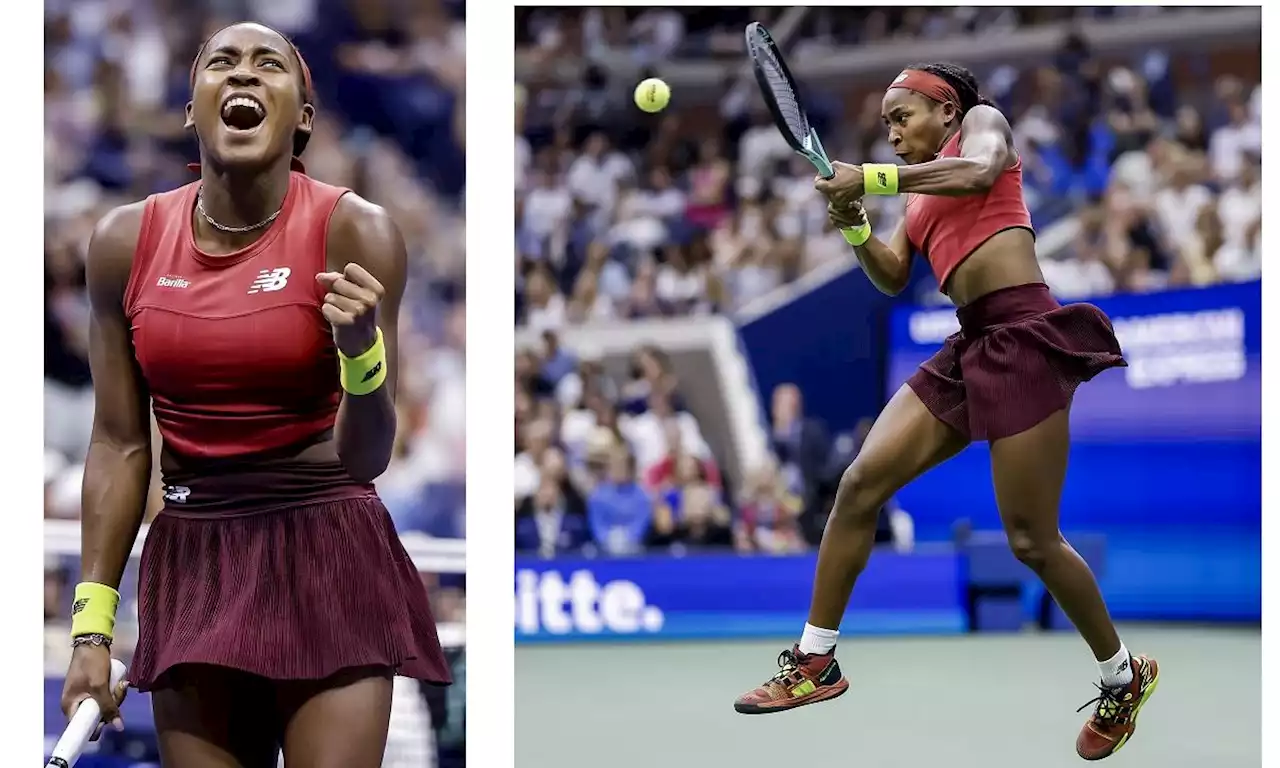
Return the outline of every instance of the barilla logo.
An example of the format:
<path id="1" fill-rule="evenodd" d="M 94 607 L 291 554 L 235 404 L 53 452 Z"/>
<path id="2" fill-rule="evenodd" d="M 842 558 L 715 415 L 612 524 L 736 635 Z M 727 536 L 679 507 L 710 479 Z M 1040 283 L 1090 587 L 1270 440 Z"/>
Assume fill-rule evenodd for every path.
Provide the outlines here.
<path id="1" fill-rule="evenodd" d="M 159 287 L 185 289 L 191 285 L 190 281 L 179 277 L 169 276 L 161 276 L 155 284 Z"/>
<path id="2" fill-rule="evenodd" d="M 615 580 L 600 584 L 590 571 L 580 570 L 572 573 L 567 581 L 556 571 L 538 572 L 530 569 L 516 572 L 516 612 L 515 625 L 518 633 L 525 635 L 545 633 L 556 635 L 609 633 L 614 634 L 655 633 L 661 631 L 664 621 L 663 612 L 655 606 L 647 605 L 644 593 L 636 583 L 625 580 Z"/>

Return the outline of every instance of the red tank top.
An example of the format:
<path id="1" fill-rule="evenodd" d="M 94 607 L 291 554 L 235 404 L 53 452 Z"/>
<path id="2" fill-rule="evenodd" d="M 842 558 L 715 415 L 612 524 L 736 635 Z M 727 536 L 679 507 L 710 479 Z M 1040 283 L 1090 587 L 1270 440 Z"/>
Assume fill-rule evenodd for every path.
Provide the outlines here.
<path id="1" fill-rule="evenodd" d="M 135 354 L 152 398 L 153 408 L 166 450 L 183 459 L 214 459 L 248 457 L 312 440 L 334 427 L 340 399 L 337 357 L 330 326 L 319 311 L 324 295 L 314 276 L 326 268 L 326 243 L 330 216 L 345 191 L 292 172 L 281 214 L 258 241 L 235 253 L 215 256 L 201 252 L 195 245 L 192 221 L 198 182 L 148 198 L 123 306 L 130 322 Z"/>
<path id="2" fill-rule="evenodd" d="M 940 287 L 944 288 L 952 272 L 972 253 L 995 234 L 1011 228 L 1025 228 L 1034 232 L 1023 196 L 1021 157 L 1015 164 L 1001 173 L 987 193 L 956 197 L 934 195 L 908 194 L 906 204 L 906 232 L 910 243 L 928 259 Z M 961 135 L 958 131 L 943 147 L 938 157 L 956 157 L 960 155 Z"/>

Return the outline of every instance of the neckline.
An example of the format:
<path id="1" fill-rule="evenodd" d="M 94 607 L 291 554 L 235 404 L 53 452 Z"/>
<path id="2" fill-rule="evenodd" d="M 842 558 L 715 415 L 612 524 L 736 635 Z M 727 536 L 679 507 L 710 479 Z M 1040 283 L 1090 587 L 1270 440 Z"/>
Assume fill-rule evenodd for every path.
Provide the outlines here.
<path id="1" fill-rule="evenodd" d="M 291 172 L 288 188 L 279 214 L 257 240 L 238 250 L 224 254 L 215 254 L 204 251 L 197 244 L 194 231 L 195 205 L 200 183 L 192 184 L 184 201 L 183 209 L 185 213 L 183 220 L 184 237 L 196 261 L 206 266 L 214 268 L 226 268 L 246 261 L 257 255 L 274 241 L 282 230 L 296 200 L 297 172 Z"/>

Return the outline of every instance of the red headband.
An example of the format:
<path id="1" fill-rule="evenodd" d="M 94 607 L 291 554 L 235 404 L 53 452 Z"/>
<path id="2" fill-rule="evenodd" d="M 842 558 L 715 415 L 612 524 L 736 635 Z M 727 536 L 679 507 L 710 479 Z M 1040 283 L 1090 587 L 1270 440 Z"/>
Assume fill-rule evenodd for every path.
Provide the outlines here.
<path id="1" fill-rule="evenodd" d="M 949 101 L 957 107 L 962 103 L 955 88 L 944 79 L 931 73 L 919 70 L 908 69 L 901 72 L 890 85 L 890 89 L 895 88 L 902 88 L 916 92 L 940 103 Z"/>
<path id="2" fill-rule="evenodd" d="M 311 72 L 304 58 L 293 42 L 281 33 L 277 32 L 280 36 L 289 46 L 299 65 L 303 81 L 303 95 L 304 103 L 311 103 L 313 99 L 312 89 L 313 85 Z M 189 76 L 189 87 L 194 88 L 199 60 L 208 44 L 218 33 L 234 25 L 234 24 L 219 30 L 209 37 L 201 47 L 191 65 Z M 300 158 L 293 156 L 291 160 L 291 170 L 306 174 L 305 166 Z M 192 163 L 187 166 L 192 172 L 200 173 L 200 163 Z"/>

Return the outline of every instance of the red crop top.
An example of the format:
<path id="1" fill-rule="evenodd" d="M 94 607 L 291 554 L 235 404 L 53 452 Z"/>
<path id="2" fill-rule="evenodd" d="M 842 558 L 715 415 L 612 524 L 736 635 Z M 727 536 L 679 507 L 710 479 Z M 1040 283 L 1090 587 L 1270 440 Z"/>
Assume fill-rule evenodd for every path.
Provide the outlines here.
<path id="1" fill-rule="evenodd" d="M 203 253 L 195 246 L 192 218 L 198 183 L 148 198 L 124 304 L 137 359 L 153 401 L 153 408 L 166 449 L 181 457 L 213 459 L 247 456 L 300 443 L 333 429 L 340 400 L 338 364 L 330 326 L 320 312 L 324 293 L 314 276 L 326 269 L 326 245 L 330 216 L 346 189 L 334 188 L 294 171 L 281 214 L 259 240 L 239 252 L 216 256 Z"/>
<path id="2" fill-rule="evenodd" d="M 947 280 L 955 269 L 980 246 L 997 233 L 1012 228 L 1025 228 L 1034 232 L 1022 191 L 1022 163 L 1020 159 L 998 176 L 993 186 L 985 193 L 957 197 L 934 195 L 908 194 L 906 204 L 906 232 L 910 243 L 928 259 L 940 286 L 945 292 Z M 938 158 L 960 156 L 961 135 L 958 131 L 943 147 Z"/>

